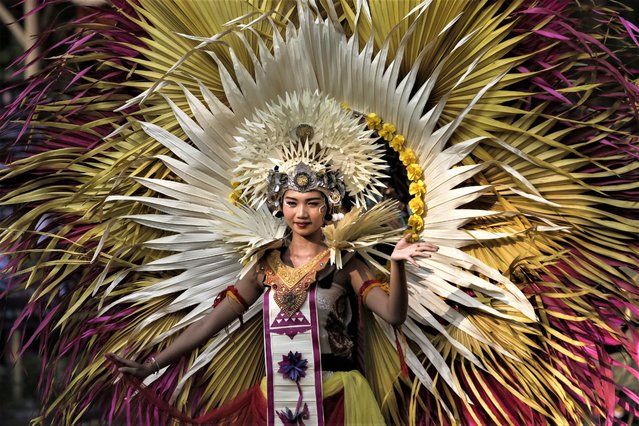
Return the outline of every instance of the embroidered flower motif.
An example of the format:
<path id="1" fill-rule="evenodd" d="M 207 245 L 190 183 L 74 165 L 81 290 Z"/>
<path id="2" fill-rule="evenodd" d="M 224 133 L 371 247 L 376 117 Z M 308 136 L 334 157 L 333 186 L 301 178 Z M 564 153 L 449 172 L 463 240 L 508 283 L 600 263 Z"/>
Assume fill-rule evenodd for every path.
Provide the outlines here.
<path id="1" fill-rule="evenodd" d="M 381 125 L 381 120 L 379 116 L 378 117 L 376 113 L 371 113 L 367 115 L 366 120 L 369 129 L 373 130 L 375 129 L 379 130 L 381 128 L 380 123 Z"/>
<path id="2" fill-rule="evenodd" d="M 410 242 L 415 242 L 419 240 L 419 234 L 414 231 L 413 229 L 409 228 L 405 230 L 403 234 L 404 236 L 409 235 L 411 236 Z"/>
<path id="3" fill-rule="evenodd" d="M 304 424 L 303 420 L 309 420 L 310 416 L 309 410 L 307 404 L 304 404 L 304 408 L 301 412 L 298 408 L 294 414 L 291 409 L 287 407 L 283 410 L 277 412 L 278 416 L 285 426 L 296 426 L 298 425 L 303 426 Z"/>
<path id="4" fill-rule="evenodd" d="M 366 122 L 369 129 L 374 129 L 378 131 L 378 135 L 386 141 L 393 150 L 399 154 L 399 158 L 405 167 L 407 176 L 410 182 L 409 192 L 413 197 L 409 202 L 409 207 L 412 214 L 409 218 L 408 223 L 409 229 L 406 230 L 405 234 L 410 235 L 413 242 L 419 240 L 419 234 L 424 228 L 423 216 L 426 210 L 423 197 L 426 192 L 426 187 L 423 180 L 423 169 L 417 162 L 417 158 L 413 150 L 405 147 L 405 137 L 400 134 L 396 134 L 396 126 L 391 123 L 383 122 L 377 114 L 373 113 L 369 113 L 366 117 Z"/>
<path id="5" fill-rule="evenodd" d="M 241 192 L 236 190 L 229 194 L 228 198 L 227 198 L 230 203 L 236 206 L 238 205 L 241 196 Z"/>
<path id="6" fill-rule="evenodd" d="M 236 189 L 240 186 L 240 182 L 236 181 L 231 181 L 230 184 L 233 191 L 228 194 L 227 200 L 232 204 L 236 206 L 238 205 L 242 195 L 242 191 Z"/>
<path id="7" fill-rule="evenodd" d="M 416 157 L 412 149 L 408 148 L 406 148 L 401 152 L 399 156 L 400 160 L 404 165 L 405 166 L 409 166 L 407 165 L 417 162 Z"/>
<path id="8" fill-rule="evenodd" d="M 302 358 L 302 354 L 296 351 L 295 353 L 289 351 L 288 355 L 283 355 L 283 360 L 278 363 L 279 367 L 278 372 L 279 373 L 283 374 L 284 378 L 287 378 L 297 383 L 298 383 L 301 378 L 305 377 L 308 361 Z"/>

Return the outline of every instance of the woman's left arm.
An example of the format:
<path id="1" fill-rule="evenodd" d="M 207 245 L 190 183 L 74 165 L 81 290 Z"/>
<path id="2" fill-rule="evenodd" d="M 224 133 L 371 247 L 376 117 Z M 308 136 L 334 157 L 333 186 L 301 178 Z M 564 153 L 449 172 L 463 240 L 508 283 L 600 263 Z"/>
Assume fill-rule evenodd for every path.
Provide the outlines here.
<path id="1" fill-rule="evenodd" d="M 405 261 L 419 267 L 414 257 L 432 257 L 429 253 L 437 251 L 438 247 L 431 243 L 423 242 L 411 243 L 409 234 L 397 243 L 391 255 L 389 290 L 387 294 L 380 286 L 373 286 L 365 291 L 363 301 L 366 306 L 390 324 L 395 325 L 401 325 L 406 319 L 408 307 L 408 297 L 406 281 Z M 374 279 L 372 272 L 366 264 L 357 258 L 347 264 L 351 284 L 355 292 L 359 295 L 364 285 Z"/>

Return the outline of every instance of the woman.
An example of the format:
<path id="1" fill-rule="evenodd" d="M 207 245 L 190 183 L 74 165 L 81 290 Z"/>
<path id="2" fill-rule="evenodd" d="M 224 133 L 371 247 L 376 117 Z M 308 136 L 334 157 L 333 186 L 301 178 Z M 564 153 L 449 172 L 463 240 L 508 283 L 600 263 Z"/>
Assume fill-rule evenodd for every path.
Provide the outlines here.
<path id="1" fill-rule="evenodd" d="M 325 378 L 328 372 L 353 366 L 352 338 L 344 334 L 337 337 L 326 329 L 331 318 L 343 321 L 351 320 L 350 309 L 339 309 L 336 305 L 345 300 L 349 291 L 360 296 L 364 305 L 392 325 L 401 325 L 406 317 L 408 300 L 404 267 L 406 261 L 418 267 L 415 257 L 430 257 L 429 253 L 438 250 L 435 245 L 423 242 L 411 243 L 409 234 L 397 243 L 390 257 L 391 262 L 389 285 L 387 290 L 376 280 L 368 266 L 357 257 L 353 257 L 338 272 L 326 262 L 328 253 L 327 247 L 323 240 L 322 228 L 326 223 L 329 202 L 322 191 L 316 190 L 305 192 L 290 189 L 285 191 L 281 202 L 283 217 L 291 233 L 290 243 L 282 253 L 275 251 L 266 254 L 255 269 L 246 275 L 235 284 L 231 297 L 224 297 L 209 314 L 189 327 L 172 345 L 144 364 L 111 355 L 119 365 L 120 372 L 142 378 L 170 364 L 202 344 L 232 321 L 257 300 L 266 287 L 273 287 L 268 275 L 281 279 L 289 271 L 306 270 L 296 282 L 290 283 L 289 287 L 294 286 L 312 274 L 316 282 L 310 287 L 317 290 L 321 371 Z M 338 416 L 344 411 L 325 406 L 317 410 L 301 409 L 303 402 L 308 408 L 308 402 L 300 390 L 295 411 L 287 406 L 275 413 L 286 423 L 296 424 L 301 418 L 345 422 Z M 356 392 L 360 402 L 359 407 L 366 407 L 358 413 L 357 421 L 384 423 L 371 391 L 360 377 L 356 378 L 359 384 Z M 319 288 L 315 284 L 328 276 L 332 278 L 328 288 Z M 339 310 L 347 312 L 346 316 L 333 315 Z M 308 378 L 307 361 L 302 372 Z M 341 323 L 339 329 L 346 330 L 349 324 Z M 348 371 L 350 375 L 359 376 L 357 371 Z M 295 354 L 289 351 L 289 358 L 295 359 Z M 350 407 L 351 415 L 355 417 L 354 407 Z M 297 383 L 305 378 L 297 378 Z"/>

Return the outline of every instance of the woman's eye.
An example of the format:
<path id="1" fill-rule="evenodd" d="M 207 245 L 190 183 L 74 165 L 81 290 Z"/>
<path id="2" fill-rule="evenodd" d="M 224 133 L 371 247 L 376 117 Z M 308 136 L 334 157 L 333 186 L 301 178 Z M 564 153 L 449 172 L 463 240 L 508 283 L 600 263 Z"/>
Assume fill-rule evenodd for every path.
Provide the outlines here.
<path id="1" fill-rule="evenodd" d="M 287 202 L 286 205 L 290 207 L 295 207 L 296 205 L 296 203 L 292 202 Z"/>

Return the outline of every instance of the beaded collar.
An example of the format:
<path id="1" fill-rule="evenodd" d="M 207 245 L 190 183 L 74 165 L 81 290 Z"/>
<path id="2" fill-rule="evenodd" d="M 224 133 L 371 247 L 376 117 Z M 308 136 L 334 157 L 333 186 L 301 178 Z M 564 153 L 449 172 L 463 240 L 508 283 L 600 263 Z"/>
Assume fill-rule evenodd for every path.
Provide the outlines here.
<path id="1" fill-rule="evenodd" d="M 270 286 L 275 293 L 274 298 L 277 304 L 284 313 L 290 317 L 296 313 L 304 302 L 306 298 L 306 294 L 310 286 L 315 280 L 316 273 L 326 266 L 330 254 L 329 250 L 325 250 L 317 255 L 303 266 L 297 267 L 290 267 L 282 262 L 279 251 L 274 250 L 267 257 L 266 262 L 268 267 L 266 269 L 265 285 Z"/>

